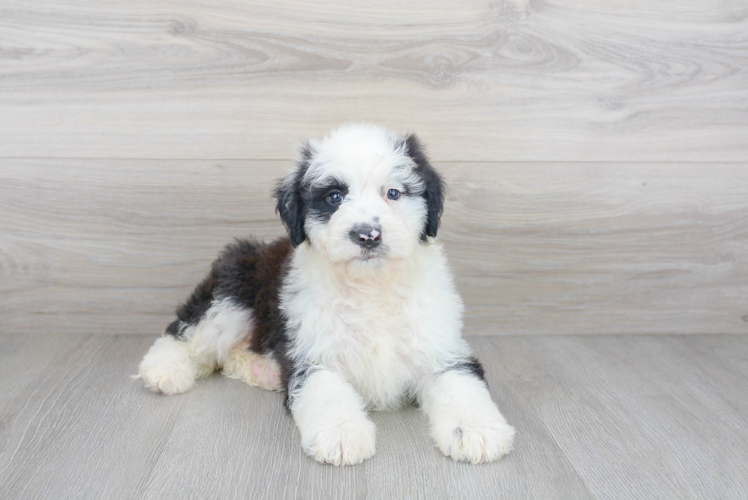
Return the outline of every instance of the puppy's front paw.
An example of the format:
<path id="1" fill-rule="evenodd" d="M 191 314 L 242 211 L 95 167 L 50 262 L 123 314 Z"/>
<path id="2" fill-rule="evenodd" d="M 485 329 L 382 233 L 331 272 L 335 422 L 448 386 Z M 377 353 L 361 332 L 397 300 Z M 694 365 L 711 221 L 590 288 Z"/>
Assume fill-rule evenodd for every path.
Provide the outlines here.
<path id="1" fill-rule="evenodd" d="M 375 424 L 368 419 L 363 418 L 356 421 L 345 421 L 319 429 L 311 438 L 308 445 L 304 446 L 305 452 L 319 462 L 338 466 L 359 464 L 375 454 Z"/>
<path id="2" fill-rule="evenodd" d="M 432 426 L 431 435 L 437 446 L 443 453 L 457 461 L 468 462 L 475 464 L 492 462 L 499 459 L 512 450 L 515 429 L 501 419 L 482 420 L 468 417 L 464 419 L 440 422 Z"/>

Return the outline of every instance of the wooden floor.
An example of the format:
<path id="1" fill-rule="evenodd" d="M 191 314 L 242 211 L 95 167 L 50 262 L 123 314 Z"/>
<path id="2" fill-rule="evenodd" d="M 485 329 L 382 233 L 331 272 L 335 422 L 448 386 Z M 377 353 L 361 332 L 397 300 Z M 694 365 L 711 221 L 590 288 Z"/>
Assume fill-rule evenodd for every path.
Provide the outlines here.
<path id="1" fill-rule="evenodd" d="M 517 431 L 516 450 L 496 464 L 476 466 L 455 463 L 443 457 L 430 443 L 425 419 L 416 408 L 372 415 L 378 427 L 377 454 L 363 465 L 344 468 L 319 465 L 302 453 L 294 424 L 282 405 L 283 397 L 216 375 L 202 381 L 190 392 L 176 397 L 154 396 L 129 377 L 154 337 L 146 336 L 0 335 L 0 498 L 155 498 L 346 498 L 390 499 L 403 498 L 718 498 L 748 498 L 748 337 L 735 335 L 671 336 L 517 336 L 470 339 L 484 361 L 492 395 Z"/>

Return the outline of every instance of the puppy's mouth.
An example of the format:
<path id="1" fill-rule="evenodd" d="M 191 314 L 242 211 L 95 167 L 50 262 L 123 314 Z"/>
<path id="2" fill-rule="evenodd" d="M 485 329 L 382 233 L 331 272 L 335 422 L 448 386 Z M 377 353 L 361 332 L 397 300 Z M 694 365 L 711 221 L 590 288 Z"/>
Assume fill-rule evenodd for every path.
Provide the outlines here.
<path id="1" fill-rule="evenodd" d="M 372 250 L 363 249 L 360 254 L 355 260 L 366 262 L 374 262 L 379 260 L 383 260 L 387 252 L 382 248 L 370 249 Z"/>

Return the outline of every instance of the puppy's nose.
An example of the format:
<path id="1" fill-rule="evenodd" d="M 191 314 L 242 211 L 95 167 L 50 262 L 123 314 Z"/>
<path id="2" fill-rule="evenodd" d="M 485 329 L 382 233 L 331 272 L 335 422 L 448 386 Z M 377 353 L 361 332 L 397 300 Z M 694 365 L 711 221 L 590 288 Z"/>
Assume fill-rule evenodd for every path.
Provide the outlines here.
<path id="1" fill-rule="evenodd" d="M 381 226 L 368 224 L 361 224 L 353 227 L 353 228 L 349 233 L 351 239 L 366 249 L 371 249 L 375 248 L 380 244 L 382 239 Z"/>

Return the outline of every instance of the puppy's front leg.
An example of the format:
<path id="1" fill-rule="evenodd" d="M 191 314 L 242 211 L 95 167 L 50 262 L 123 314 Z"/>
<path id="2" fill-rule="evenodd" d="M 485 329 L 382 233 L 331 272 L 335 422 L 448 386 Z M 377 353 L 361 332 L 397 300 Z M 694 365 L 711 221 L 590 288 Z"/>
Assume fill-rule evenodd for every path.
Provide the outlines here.
<path id="1" fill-rule="evenodd" d="M 473 464 L 491 462 L 499 459 L 512 450 L 514 430 L 506 421 L 491 399 L 486 383 L 482 378 L 482 370 L 476 361 L 470 361 L 480 368 L 472 371 L 464 364 L 440 373 L 434 374 L 423 381 L 419 389 L 418 397 L 421 408 L 428 417 L 430 425 L 430 434 L 436 445 L 444 454 L 458 461 L 466 461 Z"/>
<path id="2" fill-rule="evenodd" d="M 363 400 L 353 387 L 339 375 L 331 371 L 320 368 L 312 371 L 306 376 L 292 379 L 289 389 L 289 406 L 300 431 L 303 450 L 319 462 L 332 464 L 337 466 L 358 464 L 375 454 L 375 424 L 368 419 Z"/>

